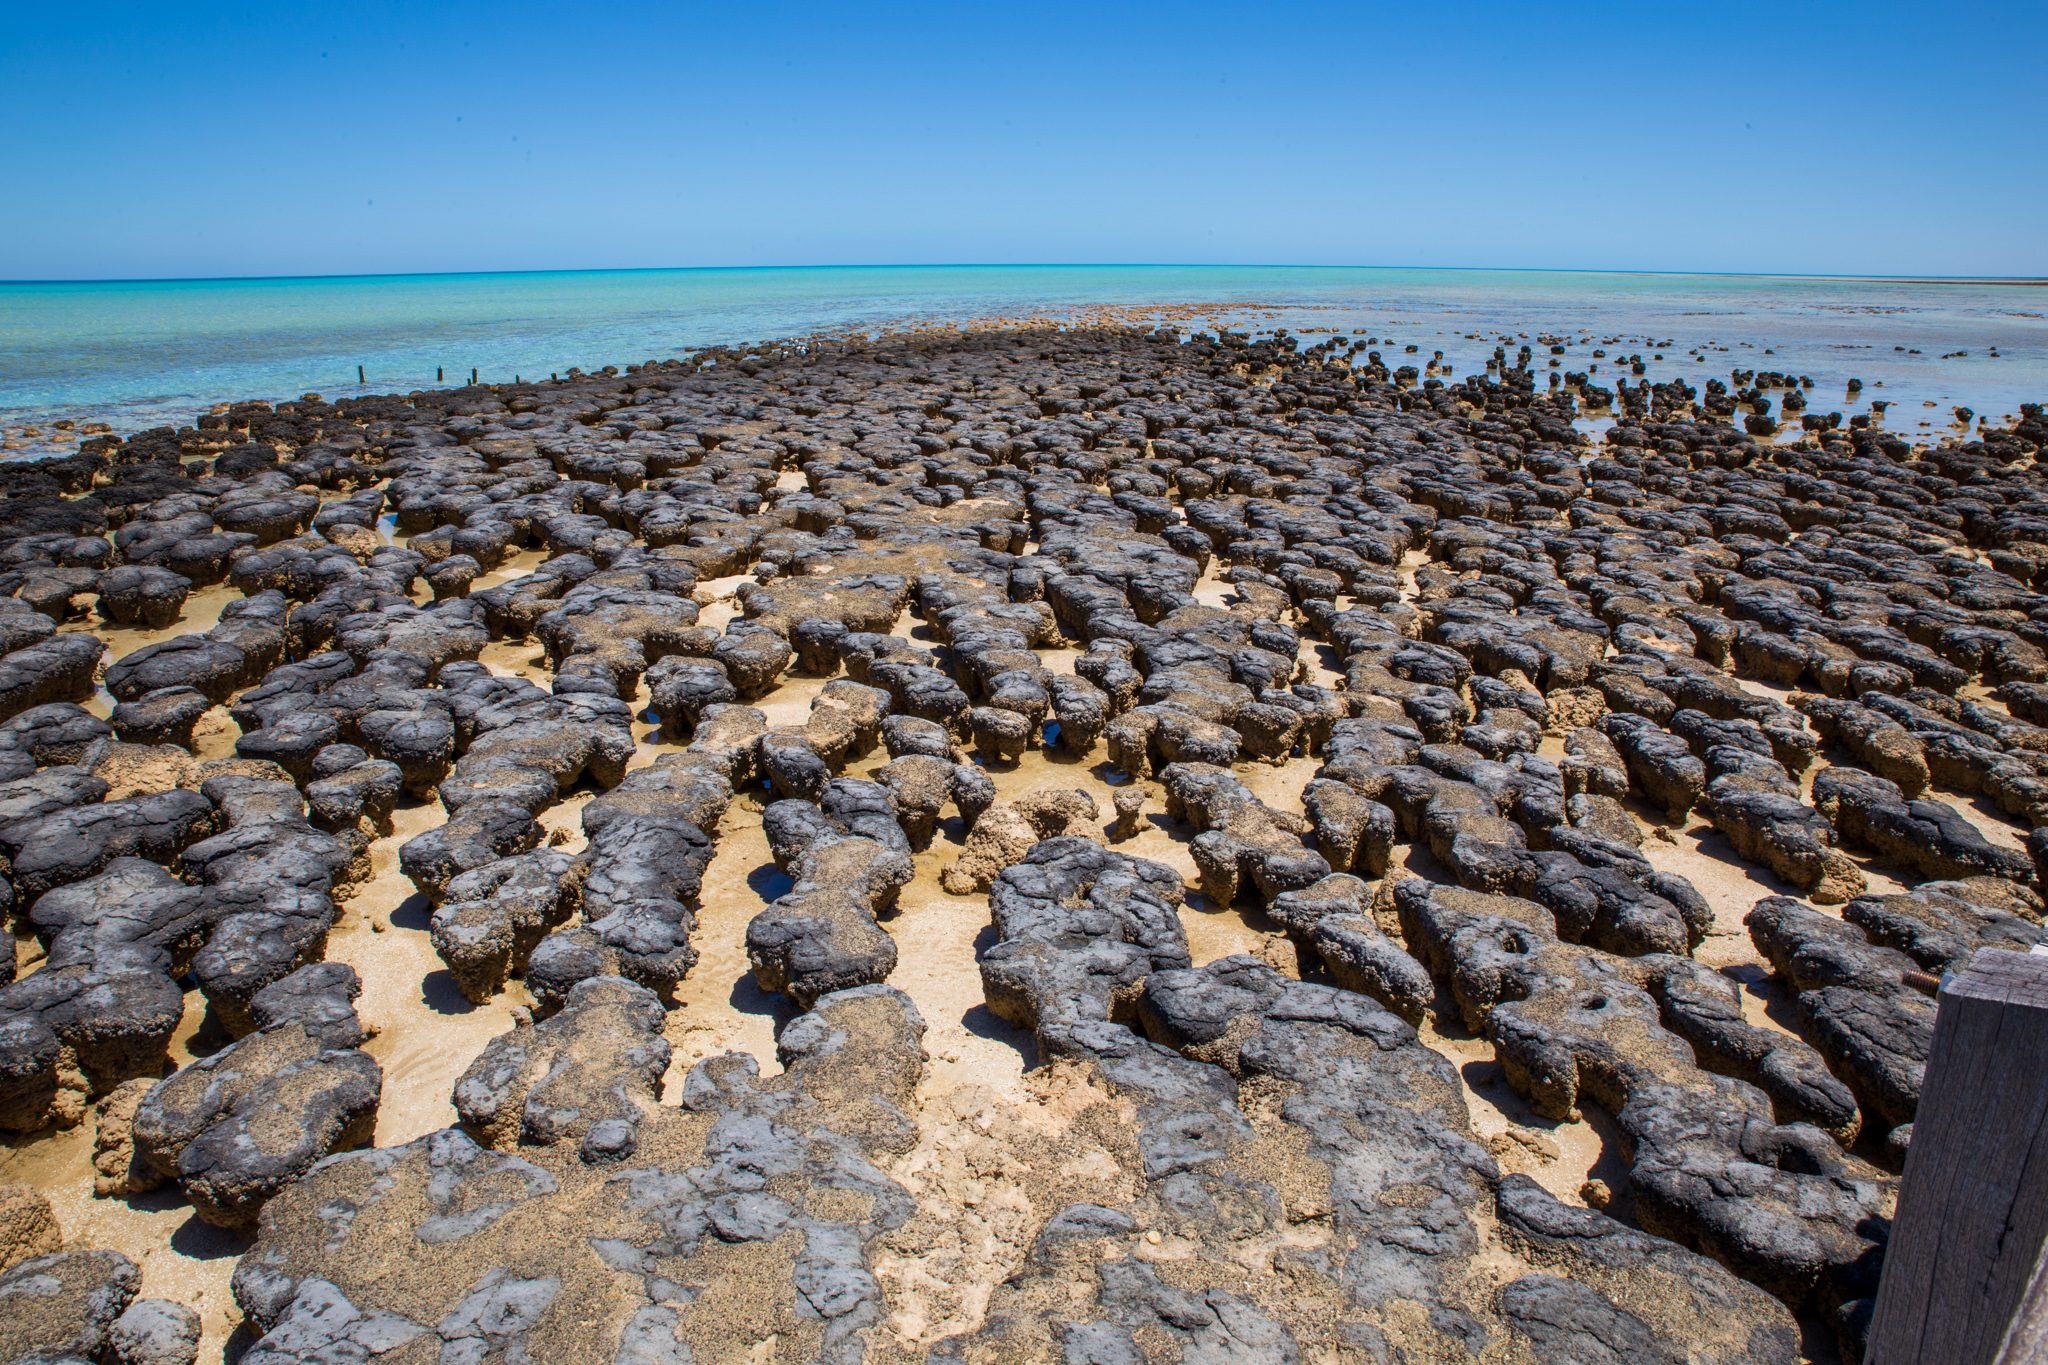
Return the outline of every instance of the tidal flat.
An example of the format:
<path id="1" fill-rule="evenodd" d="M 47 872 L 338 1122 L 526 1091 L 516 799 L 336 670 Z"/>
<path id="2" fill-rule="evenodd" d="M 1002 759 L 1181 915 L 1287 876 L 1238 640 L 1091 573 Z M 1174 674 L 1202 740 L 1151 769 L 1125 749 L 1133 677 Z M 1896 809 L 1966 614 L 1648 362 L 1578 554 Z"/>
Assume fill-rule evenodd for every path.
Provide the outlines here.
<path id="1" fill-rule="evenodd" d="M 2048 803 L 2048 423 L 2040 408 L 1913 416 L 1740 340 L 1676 376 L 1649 333 L 1468 327 L 1459 354 L 1412 329 L 1232 330 L 1242 303 L 899 329 L 742 346 L 531 382 L 206 405 L 190 424 L 86 432 L 0 464 L 0 837 L 14 924 L 3 974 L 1 1359 L 715 1361 L 899 1359 L 1832 1360 L 1858 1354 L 1914 1117 L 1940 974 L 1979 950 L 2041 943 Z"/>

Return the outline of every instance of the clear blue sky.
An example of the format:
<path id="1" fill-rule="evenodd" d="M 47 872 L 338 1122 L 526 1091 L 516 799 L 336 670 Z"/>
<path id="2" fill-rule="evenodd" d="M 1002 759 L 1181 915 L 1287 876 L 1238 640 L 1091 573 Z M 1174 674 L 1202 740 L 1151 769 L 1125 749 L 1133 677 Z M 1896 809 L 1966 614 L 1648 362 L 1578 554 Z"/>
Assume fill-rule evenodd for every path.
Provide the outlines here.
<path id="1" fill-rule="evenodd" d="M 0 278 L 110 278 L 714 265 L 981 262 L 1223 262 L 1969 275 L 2048 275 L 2048 3 L 1439 4 L 881 6 L 742 3 L 407 5 L 16 4 L 0 7 Z"/>

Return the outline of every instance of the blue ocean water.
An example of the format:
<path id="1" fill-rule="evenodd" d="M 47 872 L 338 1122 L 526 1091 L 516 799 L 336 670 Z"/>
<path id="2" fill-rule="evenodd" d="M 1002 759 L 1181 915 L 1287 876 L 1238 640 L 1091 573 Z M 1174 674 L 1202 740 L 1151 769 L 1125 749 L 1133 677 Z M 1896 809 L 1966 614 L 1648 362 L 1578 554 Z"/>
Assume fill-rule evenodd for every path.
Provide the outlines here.
<path id="1" fill-rule="evenodd" d="M 1732 367 L 1787 370 L 1815 378 L 1814 410 L 1863 410 L 1873 398 L 1895 403 L 1886 425 L 1911 434 L 1943 434 L 1957 404 L 1997 420 L 2048 396 L 2048 288 L 2024 284 L 1512 271 L 1100 265 L 702 269 L 163 281 L 0 283 L 0 435 L 60 418 L 109 421 L 117 432 L 190 419 L 225 400 L 402 391 L 465 382 L 473 367 L 486 382 L 670 357 L 691 347 L 844 330 L 1117 308 L 1143 313 L 1195 305 L 1183 326 L 1357 330 L 1445 357 L 1462 375 L 1480 367 L 1502 337 L 1571 336 L 1570 366 L 1582 369 L 1595 346 L 1646 358 L 1651 379 L 1725 377 Z M 1843 386 L 1852 375 L 1866 386 L 1853 403 Z M 8 440 L 9 454 L 46 453 Z"/>

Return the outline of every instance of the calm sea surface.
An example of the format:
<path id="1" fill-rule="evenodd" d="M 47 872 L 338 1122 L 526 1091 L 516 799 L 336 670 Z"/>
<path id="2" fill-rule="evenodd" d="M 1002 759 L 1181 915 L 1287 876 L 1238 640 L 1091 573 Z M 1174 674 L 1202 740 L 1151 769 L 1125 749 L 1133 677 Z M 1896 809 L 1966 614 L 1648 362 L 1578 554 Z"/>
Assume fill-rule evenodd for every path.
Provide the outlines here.
<path id="1" fill-rule="evenodd" d="M 1784 370 L 1813 377 L 1812 411 L 1863 411 L 1873 398 L 1893 401 L 1886 425 L 1905 434 L 1950 433 L 1955 405 L 1998 419 L 2048 395 L 2048 289 L 2040 286 L 1752 277 L 1388 269 L 1125 266 L 987 266 L 660 270 L 226 280 L 0 284 L 0 428 L 15 439 L 24 425 L 60 418 L 109 421 L 118 432 L 187 421 L 220 400 L 403 391 L 466 381 L 473 367 L 487 382 L 669 357 L 692 347 L 841 330 L 1031 314 L 1067 315 L 1092 306 L 1150 309 L 1190 304 L 1222 309 L 1205 315 L 1238 327 L 1360 330 L 1427 355 L 1440 349 L 1461 375 L 1480 369 L 1502 336 L 1570 335 L 1569 368 L 1586 368 L 1594 348 L 1645 356 L 1652 379 L 1726 377 L 1731 368 Z M 1844 390 L 1852 375 L 1866 386 L 1853 403 Z M 10 442 L 9 455 L 46 453 Z M 1597 378 L 1612 383 L 1611 360 Z"/>

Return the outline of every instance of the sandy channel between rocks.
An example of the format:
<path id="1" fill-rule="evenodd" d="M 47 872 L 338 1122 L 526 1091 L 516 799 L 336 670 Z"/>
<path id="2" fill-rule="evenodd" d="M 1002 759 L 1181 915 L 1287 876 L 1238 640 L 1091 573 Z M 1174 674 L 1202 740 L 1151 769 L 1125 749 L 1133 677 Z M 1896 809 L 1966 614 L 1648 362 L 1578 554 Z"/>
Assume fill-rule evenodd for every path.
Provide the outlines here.
<path id="1" fill-rule="evenodd" d="M 487 1006 L 463 999 L 427 936 L 430 907 L 398 868 L 399 847 L 447 818 L 439 804 L 405 799 L 372 849 L 372 874 L 343 905 L 326 956 L 355 968 L 364 985 L 357 1009 L 374 1035 L 364 1047 L 384 1069 L 374 1145 L 396 1146 L 458 1122 L 450 1091 L 471 1060 L 533 1001 L 516 978 Z M 938 880 L 965 845 L 960 819 L 948 818 L 885 921 L 900 954 L 889 983 L 912 997 L 928 1024 L 925 1099 L 933 1107 L 953 1096 L 970 1109 L 992 1097 L 1026 1108 L 1042 1102 L 1026 1078 L 1039 1061 L 1032 1037 L 992 1014 L 984 1003 L 976 958 L 993 941 L 985 895 L 949 895 Z M 0 1181 L 26 1181 L 48 1196 L 70 1244 L 120 1249 L 142 1267 L 141 1295 L 183 1302 L 203 1315 L 202 1360 L 218 1359 L 241 1321 L 228 1281 L 253 1239 L 201 1222 L 174 1186 L 125 1199 L 93 1196 L 93 1124 L 88 1122 L 24 1137 L 0 1154 Z M 761 822 L 763 792 L 743 791 L 722 820 L 693 939 L 701 957 L 678 991 L 664 1031 L 675 1052 L 664 1082 L 664 1103 L 675 1104 L 684 1074 L 703 1057 L 729 1050 L 753 1054 L 765 1076 L 780 1071 L 774 1038 L 796 1008 L 754 984 L 744 943 L 748 922 L 790 885 L 771 860 Z M 1627 1219 L 1627 1163 L 1613 1118 L 1589 1101 L 1578 1124 L 1542 1118 L 1502 1078 L 1489 1043 L 1455 1026 L 1456 1010 L 1445 995 L 1422 1040 L 1457 1066 L 1474 1127 L 1505 1171 L 1525 1172 L 1565 1202 L 1584 1206 L 1584 1183 L 1600 1179 L 1619 1195 L 1609 1212 Z M 1652 865 L 1688 877 L 1713 906 L 1716 921 L 1696 957 L 1740 983 L 1748 1021 L 1796 1034 L 1793 1005 L 1741 925 L 1758 896 L 1798 893 L 1758 865 L 1747 862 L 1696 812 L 1680 829 L 1632 799 Z M 1203 895 L 1188 844 L 1197 830 L 1166 815 L 1153 782 L 1141 830 L 1116 848 L 1175 868 L 1191 887 L 1180 914 L 1195 967 L 1235 954 L 1252 954 L 1292 978 L 1327 979 L 1256 906 L 1215 907 Z M 1099 744 L 1087 761 L 1043 748 L 1012 764 L 984 765 L 1003 803 L 1045 788 L 1078 788 L 1095 799 L 1107 839 L 1113 793 L 1131 779 L 1109 765 Z M 224 585 L 195 593 L 174 629 L 155 631 L 73 622 L 106 638 L 112 659 L 172 635 L 205 630 L 240 593 Z M 1321 759 L 1300 756 L 1279 764 L 1240 763 L 1237 778 L 1271 808 L 1296 815 Z M 754 703 L 774 725 L 800 725 L 827 679 L 790 677 Z M 228 1042 L 193 990 L 171 1054 L 181 1065 Z M 549 684 L 547 658 L 536 642 L 498 642 L 480 656 L 491 672 Z M 574 854 L 586 843 L 578 820 L 595 789 L 571 793 L 539 816 L 552 844 Z M 1997 845 L 2024 849 L 2024 833 L 1978 798 L 1935 791 Z M 194 761 L 233 756 L 237 729 L 219 707 L 197 729 Z M 733 594 L 745 575 L 700 584 L 703 623 L 717 628 L 739 612 Z M 681 748 L 642 720 L 634 770 Z M 528 550 L 474 585 L 483 589 L 531 572 L 545 555 Z M 1302 652 L 1313 682 L 1339 680 L 1328 647 L 1309 642 Z M 1232 591 L 1214 563 L 1194 592 L 1200 602 L 1222 607 Z M 1858 857 L 1873 894 L 1902 890 L 1913 883 Z M 1412 846 L 1403 871 L 1448 880 L 1424 847 Z M 882 749 L 845 765 L 845 776 L 868 777 L 889 760 Z M 932 638 L 912 607 L 893 630 L 928 646 Z M 1070 673 L 1077 650 L 1041 650 L 1047 669 Z M 25 971 L 41 953 L 31 935 L 18 940 Z M 1745 688 L 1782 698 L 1790 690 L 1744 681 Z M 87 708 L 105 717 L 113 702 L 103 691 Z M 1561 755 L 1561 738 L 1550 734 L 1539 752 Z"/>

